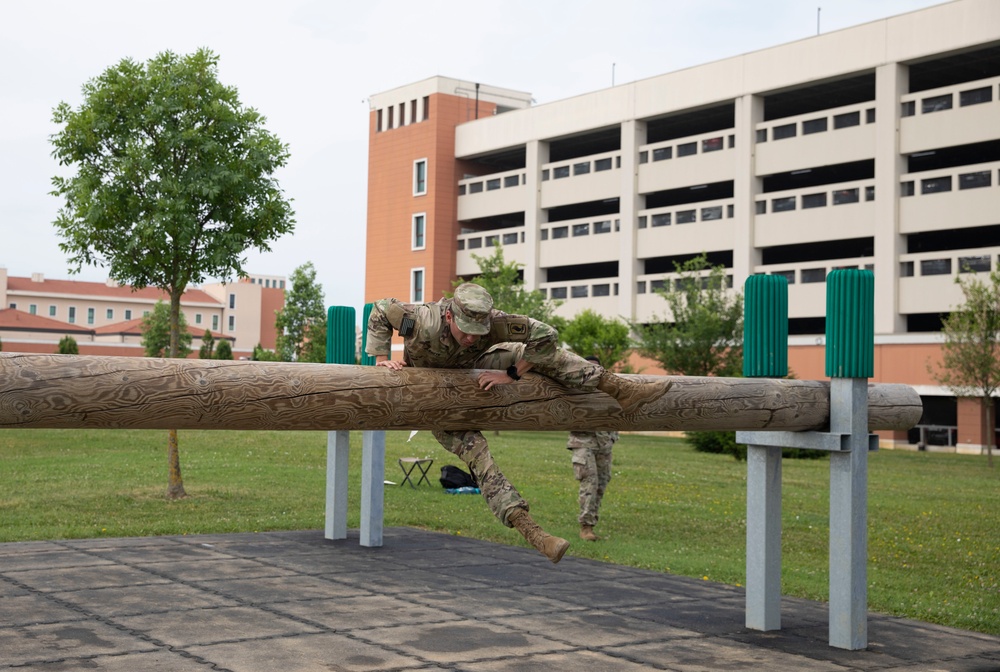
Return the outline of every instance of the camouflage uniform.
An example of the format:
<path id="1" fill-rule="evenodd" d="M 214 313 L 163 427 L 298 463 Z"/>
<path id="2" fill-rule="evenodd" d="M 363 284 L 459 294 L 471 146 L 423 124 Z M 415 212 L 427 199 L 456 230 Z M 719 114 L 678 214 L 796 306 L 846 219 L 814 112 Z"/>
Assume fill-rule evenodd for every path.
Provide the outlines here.
<path id="1" fill-rule="evenodd" d="M 533 364 L 532 370 L 552 378 L 569 387 L 595 390 L 604 368 L 558 348 L 558 334 L 549 325 L 525 316 L 509 315 L 493 308 L 486 290 L 473 286 L 485 295 L 489 302 L 477 303 L 475 295 L 461 303 L 458 288 L 454 298 L 426 304 L 408 304 L 391 298 L 374 302 L 367 327 L 366 354 L 390 356 L 392 332 L 401 330 L 404 343 L 403 361 L 409 366 L 429 368 L 504 369 L 523 359 Z M 479 430 L 434 431 L 433 435 L 445 449 L 461 458 L 469 467 L 494 515 L 510 528 L 509 515 L 517 508 L 528 509 L 528 504 L 495 465 L 486 441 Z M 453 337 L 444 315 L 450 309 L 457 325 L 464 333 L 481 333 L 481 339 L 464 349 Z M 477 324 L 485 325 L 482 331 L 475 331 Z"/>
<path id="2" fill-rule="evenodd" d="M 578 519 L 581 526 L 596 526 L 599 516 L 599 509 L 603 495 L 611 478 L 612 448 L 619 438 L 618 431 L 599 431 L 597 432 L 570 432 L 567 446 L 572 452 L 572 461 L 576 478 L 579 482 L 579 499 L 580 513 Z"/>

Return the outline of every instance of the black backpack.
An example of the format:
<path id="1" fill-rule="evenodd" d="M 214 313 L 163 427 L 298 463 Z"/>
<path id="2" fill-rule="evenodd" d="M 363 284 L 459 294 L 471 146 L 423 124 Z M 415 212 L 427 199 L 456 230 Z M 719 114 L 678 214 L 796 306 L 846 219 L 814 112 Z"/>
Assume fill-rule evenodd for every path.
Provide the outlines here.
<path id="1" fill-rule="evenodd" d="M 475 481 L 472 476 L 464 471 L 460 468 L 452 465 L 446 465 L 441 468 L 441 473 L 440 482 L 445 489 L 456 489 L 466 487 L 477 487 Z"/>

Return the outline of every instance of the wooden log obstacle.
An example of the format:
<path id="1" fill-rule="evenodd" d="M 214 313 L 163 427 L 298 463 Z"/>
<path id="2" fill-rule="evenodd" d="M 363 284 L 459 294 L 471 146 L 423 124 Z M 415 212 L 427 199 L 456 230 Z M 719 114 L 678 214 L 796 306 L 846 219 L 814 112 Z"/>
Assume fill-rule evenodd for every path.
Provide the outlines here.
<path id="1" fill-rule="evenodd" d="M 238 430 L 464 430 L 620 430 L 649 431 L 718 429 L 806 431 L 827 429 L 830 421 L 830 382 L 755 378 L 672 377 L 673 387 L 664 397 L 635 413 L 623 414 L 614 400 L 602 393 L 570 390 L 543 376 L 529 373 L 517 384 L 481 391 L 474 370 L 408 369 L 396 372 L 380 367 L 270 362 L 0 353 L 0 428 L 185 429 Z M 921 399 L 910 386 L 891 384 L 868 385 L 869 430 L 899 430 L 914 426 L 921 416 Z"/>

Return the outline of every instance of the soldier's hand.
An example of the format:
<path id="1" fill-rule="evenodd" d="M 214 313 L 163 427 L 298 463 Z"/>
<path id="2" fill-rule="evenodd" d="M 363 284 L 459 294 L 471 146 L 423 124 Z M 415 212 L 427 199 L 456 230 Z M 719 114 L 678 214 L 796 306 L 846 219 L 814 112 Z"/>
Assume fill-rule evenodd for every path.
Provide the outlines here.
<path id="1" fill-rule="evenodd" d="M 383 361 L 378 361 L 375 365 L 376 367 L 380 366 L 388 368 L 392 370 L 401 370 L 405 366 L 406 366 L 405 362 L 398 360 L 387 360 Z"/>
<path id="2" fill-rule="evenodd" d="M 505 385 L 513 382 L 511 378 L 503 371 L 490 371 L 481 372 L 477 380 L 480 387 L 484 390 L 488 390 L 497 385 Z"/>

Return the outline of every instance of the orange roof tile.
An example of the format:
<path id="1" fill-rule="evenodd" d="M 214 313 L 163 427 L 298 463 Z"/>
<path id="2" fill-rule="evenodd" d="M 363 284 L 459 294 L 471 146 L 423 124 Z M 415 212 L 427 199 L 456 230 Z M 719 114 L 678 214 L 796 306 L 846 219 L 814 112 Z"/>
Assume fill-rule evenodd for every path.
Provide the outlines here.
<path id="1" fill-rule="evenodd" d="M 143 332 L 142 327 L 143 318 L 135 318 L 135 319 L 103 326 L 94 329 L 94 333 L 98 335 L 103 335 L 116 334 L 134 336 L 141 336 Z M 206 330 L 201 328 L 188 325 L 187 330 L 194 338 L 202 338 Z M 229 336 L 215 332 L 211 332 L 214 340 L 228 340 L 232 342 L 236 340 L 234 336 Z"/>
<path id="2" fill-rule="evenodd" d="M 36 315 L 32 315 L 26 312 L 16 309 L 9 308 L 0 310 L 0 330 L 19 331 L 32 331 L 78 333 L 94 333 L 91 329 Z"/>
<path id="3" fill-rule="evenodd" d="M 29 277 L 8 276 L 8 292 L 38 292 L 47 294 L 104 297 L 109 298 L 140 298 L 152 301 L 161 300 L 169 303 L 169 294 L 152 287 L 134 291 L 130 286 L 109 286 L 104 283 L 83 281 L 46 279 L 40 282 L 35 282 Z M 203 303 L 222 305 L 219 301 L 200 289 L 189 289 L 182 297 L 182 303 Z"/>

